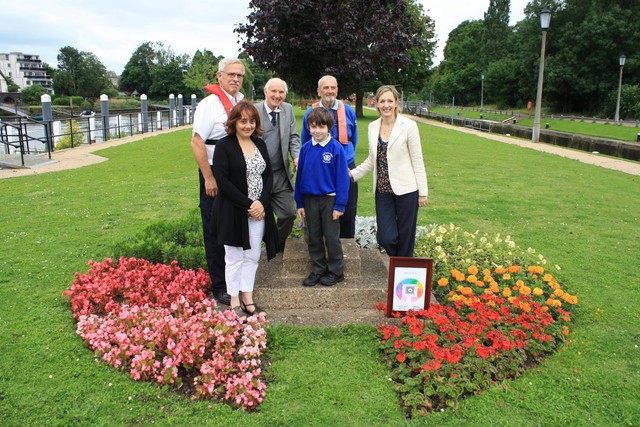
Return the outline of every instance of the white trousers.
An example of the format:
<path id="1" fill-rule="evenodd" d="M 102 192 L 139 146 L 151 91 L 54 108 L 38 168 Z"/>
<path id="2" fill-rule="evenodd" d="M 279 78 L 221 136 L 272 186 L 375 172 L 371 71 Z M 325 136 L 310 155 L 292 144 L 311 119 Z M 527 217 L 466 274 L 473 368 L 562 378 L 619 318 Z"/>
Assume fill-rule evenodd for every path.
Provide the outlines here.
<path id="1" fill-rule="evenodd" d="M 225 278 L 228 294 L 232 296 L 238 296 L 240 292 L 253 292 L 256 274 L 259 262 L 261 251 L 261 243 L 264 235 L 265 225 L 265 220 L 257 221 L 252 219 L 248 219 L 250 245 L 251 249 L 245 250 L 241 247 L 238 247 L 225 245 Z"/>

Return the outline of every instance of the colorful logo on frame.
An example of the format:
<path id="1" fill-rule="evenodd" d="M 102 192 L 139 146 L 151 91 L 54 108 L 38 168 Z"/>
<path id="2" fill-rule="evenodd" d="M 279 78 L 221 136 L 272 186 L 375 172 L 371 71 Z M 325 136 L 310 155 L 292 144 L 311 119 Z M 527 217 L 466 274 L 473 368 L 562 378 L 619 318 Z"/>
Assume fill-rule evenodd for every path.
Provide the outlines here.
<path id="1" fill-rule="evenodd" d="M 406 278 L 398 283 L 397 284 L 395 290 L 396 295 L 402 302 L 409 303 L 413 303 L 419 301 L 422 297 L 424 293 L 425 289 L 424 285 L 418 280 L 414 278 Z"/>

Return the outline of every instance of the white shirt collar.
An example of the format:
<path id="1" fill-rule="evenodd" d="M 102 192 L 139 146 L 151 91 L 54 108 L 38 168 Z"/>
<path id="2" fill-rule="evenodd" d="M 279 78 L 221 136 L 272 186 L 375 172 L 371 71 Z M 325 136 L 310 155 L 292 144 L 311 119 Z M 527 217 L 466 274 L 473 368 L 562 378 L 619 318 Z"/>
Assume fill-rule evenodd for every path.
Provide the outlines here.
<path id="1" fill-rule="evenodd" d="M 331 138 L 330 134 L 324 141 L 321 141 L 319 142 L 312 138 L 312 144 L 315 145 L 319 145 L 323 147 L 324 147 L 327 145 Z"/>

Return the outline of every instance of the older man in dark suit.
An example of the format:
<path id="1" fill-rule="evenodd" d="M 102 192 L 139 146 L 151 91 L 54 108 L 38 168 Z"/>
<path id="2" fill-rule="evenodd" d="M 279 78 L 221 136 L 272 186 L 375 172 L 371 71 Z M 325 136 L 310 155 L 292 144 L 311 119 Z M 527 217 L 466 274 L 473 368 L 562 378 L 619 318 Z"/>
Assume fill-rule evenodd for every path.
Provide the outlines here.
<path id="1" fill-rule="evenodd" d="M 277 225 L 280 251 L 284 250 L 286 240 L 292 229 L 296 216 L 296 212 L 293 194 L 293 173 L 290 166 L 290 156 L 296 169 L 301 145 L 292 105 L 283 101 L 285 100 L 288 90 L 286 82 L 278 78 L 271 78 L 264 87 L 265 101 L 257 105 L 263 129 L 263 138 L 267 146 L 273 171 L 273 188 L 271 196 L 271 205 L 277 219 Z"/>

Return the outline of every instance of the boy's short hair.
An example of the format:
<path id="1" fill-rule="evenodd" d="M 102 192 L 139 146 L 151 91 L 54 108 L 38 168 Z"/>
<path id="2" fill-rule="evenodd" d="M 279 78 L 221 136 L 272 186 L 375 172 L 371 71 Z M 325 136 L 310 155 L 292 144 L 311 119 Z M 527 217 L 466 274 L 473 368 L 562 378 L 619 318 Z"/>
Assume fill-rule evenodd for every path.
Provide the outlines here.
<path id="1" fill-rule="evenodd" d="M 307 118 L 307 125 L 309 126 L 312 124 L 318 126 L 326 125 L 330 131 L 333 127 L 334 121 L 333 115 L 326 109 L 322 107 L 319 107 L 312 110 L 309 114 Z"/>

